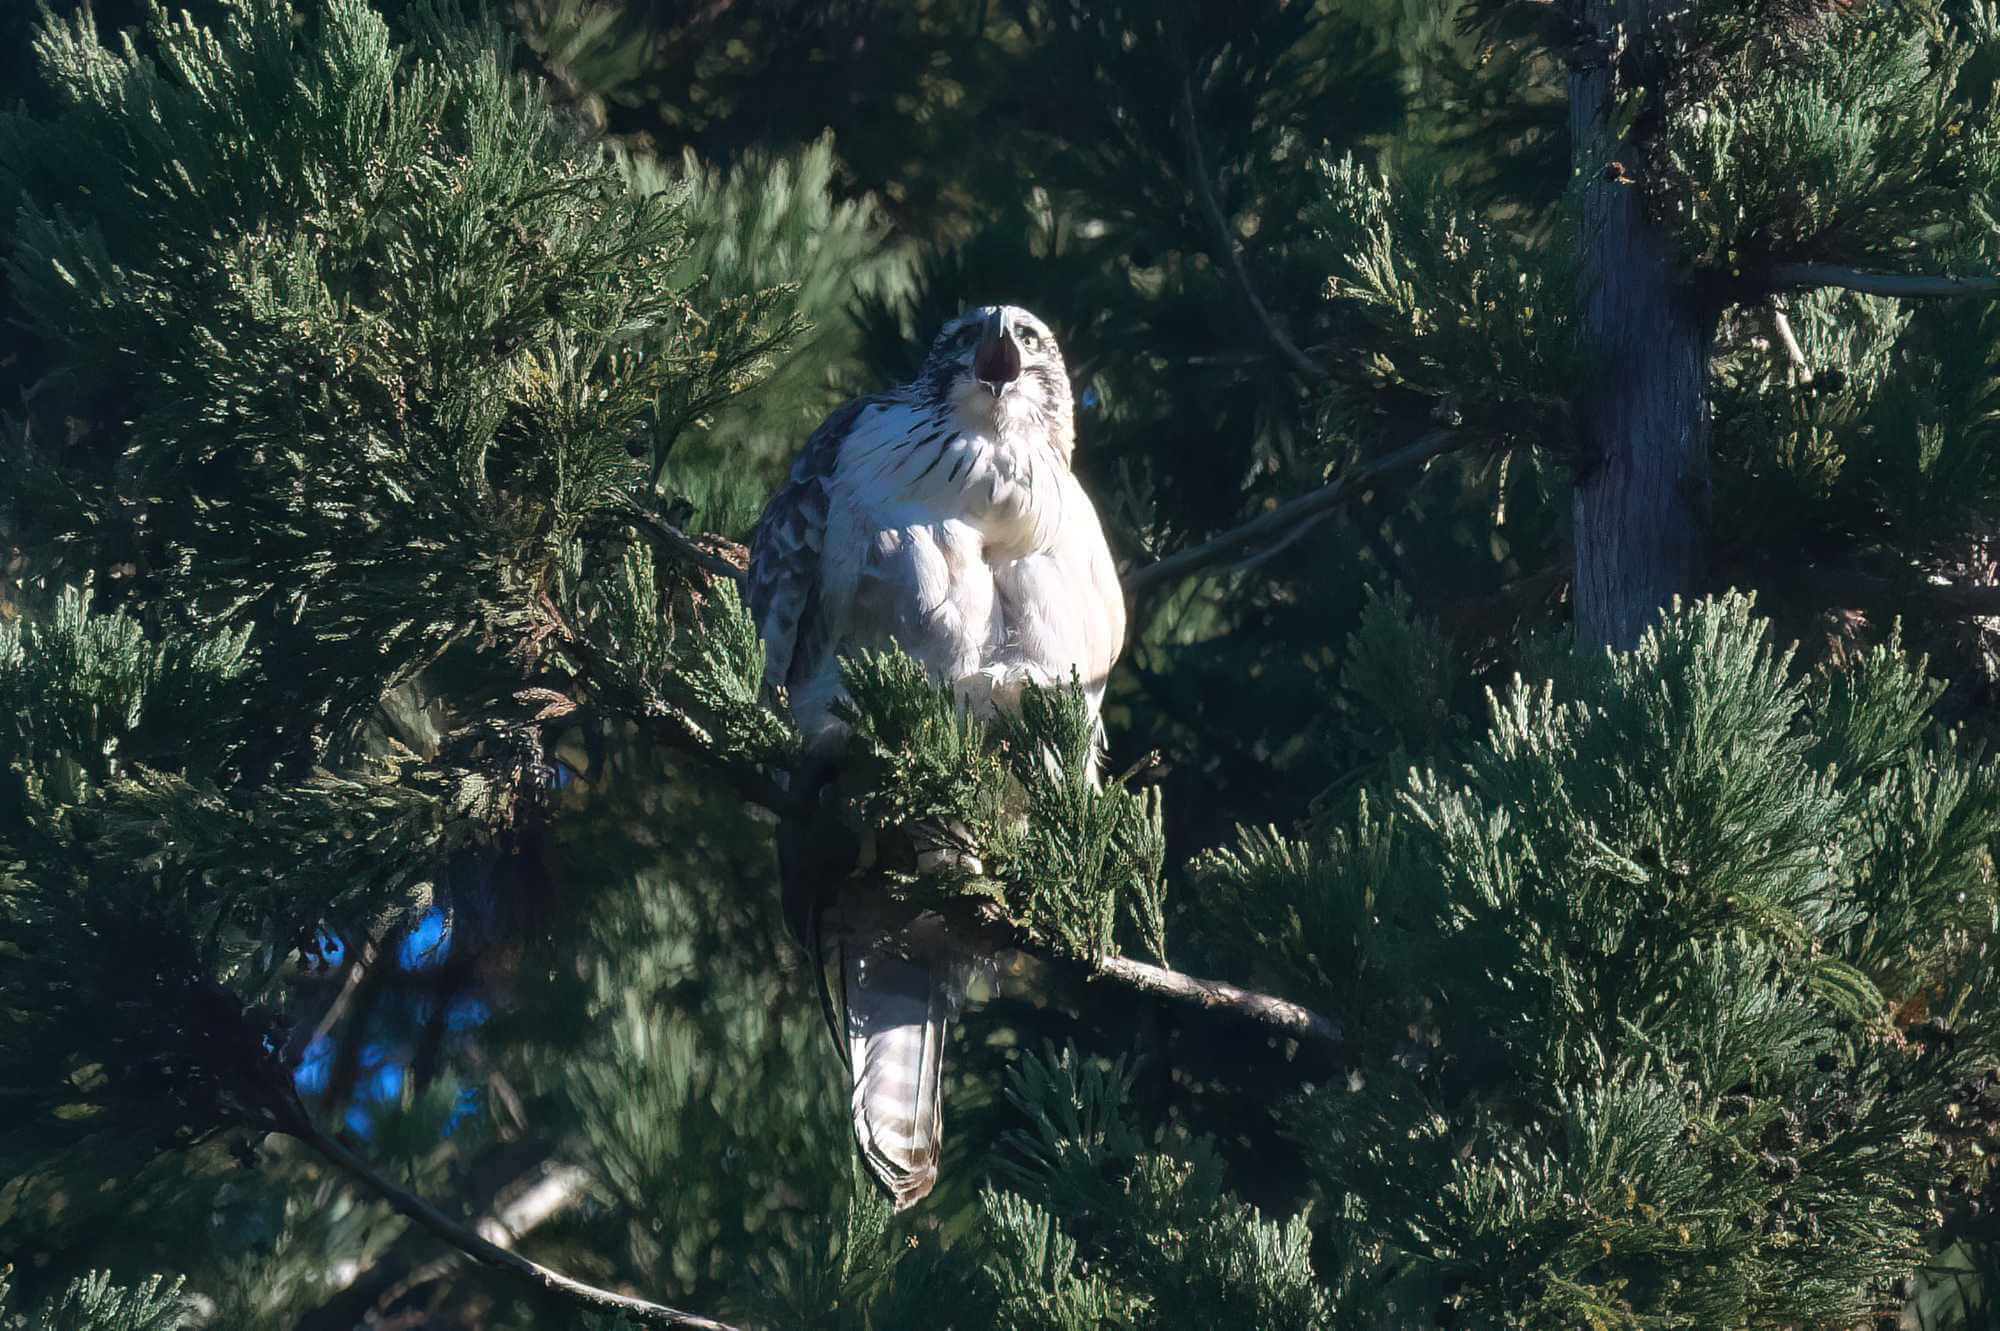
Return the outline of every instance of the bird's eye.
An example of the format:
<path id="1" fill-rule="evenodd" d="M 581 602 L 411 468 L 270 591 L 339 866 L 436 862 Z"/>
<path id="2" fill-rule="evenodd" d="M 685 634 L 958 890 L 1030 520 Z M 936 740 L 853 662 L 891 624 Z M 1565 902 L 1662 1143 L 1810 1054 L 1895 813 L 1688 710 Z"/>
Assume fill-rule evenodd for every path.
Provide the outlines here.
<path id="1" fill-rule="evenodd" d="M 1042 340 L 1039 334 L 1030 329 L 1022 329 L 1019 334 L 1019 340 L 1024 348 L 1032 351 L 1038 349 Z"/>

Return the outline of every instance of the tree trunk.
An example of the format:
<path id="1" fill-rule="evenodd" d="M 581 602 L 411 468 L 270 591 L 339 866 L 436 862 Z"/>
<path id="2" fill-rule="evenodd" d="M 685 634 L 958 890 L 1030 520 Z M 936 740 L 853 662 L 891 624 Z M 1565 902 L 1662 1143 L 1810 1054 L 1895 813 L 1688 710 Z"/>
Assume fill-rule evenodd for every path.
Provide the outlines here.
<path id="1" fill-rule="evenodd" d="M 1581 245 L 1583 324 L 1587 340 L 1605 356 L 1601 377 L 1578 407 L 1581 436 L 1574 495 L 1575 621 L 1579 651 L 1632 647 L 1670 598 L 1699 588 L 1709 512 L 1709 365 L 1716 311 L 1680 281 L 1667 236 L 1646 219 L 1641 186 L 1627 182 L 1643 172 L 1642 145 L 1614 142 L 1608 125 L 1613 71 L 1601 64 L 1574 68 L 1569 81 L 1574 165 L 1583 178 Z M 1634 46 L 1643 40 L 1648 20 L 1667 0 L 1586 0 L 1585 21 L 1609 42 L 1620 21 Z"/>

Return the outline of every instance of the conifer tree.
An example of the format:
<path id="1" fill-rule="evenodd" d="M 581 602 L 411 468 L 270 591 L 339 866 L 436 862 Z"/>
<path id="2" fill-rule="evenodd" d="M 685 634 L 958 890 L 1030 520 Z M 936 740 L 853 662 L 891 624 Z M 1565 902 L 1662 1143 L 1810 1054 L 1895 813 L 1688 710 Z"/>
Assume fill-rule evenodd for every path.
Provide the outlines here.
<path id="1" fill-rule="evenodd" d="M 1083 1327 L 1862 1326 L 1901 1307 L 1971 1320 L 1979 1297 L 1904 1282 L 1922 1267 L 1982 1267 L 2000 1080 L 1993 956 L 2000 773 L 1986 758 L 1994 399 L 1995 18 L 1983 4 L 1102 4 L 746 5 L 736 18 L 624 3 L 518 5 L 525 38 L 424 0 L 224 0 L 113 43 L 85 13 L 41 21 L 39 101 L 0 122 L 9 302 L 21 323 L 6 428 L 11 566 L 0 639 L 1 1242 L 26 1326 L 351 1328 L 389 1309 L 429 1326 Z M 1031 692 L 1019 718 L 974 722 L 899 655 L 848 661 L 854 732 L 837 827 L 786 797 L 793 732 L 765 695 L 734 544 L 795 434 L 845 388 L 897 378 L 939 317 L 999 289 L 1062 328 L 1086 407 L 1080 464 L 1114 516 L 1138 638 L 1110 699 L 1116 781 L 1083 779 L 1088 731 L 1072 689 Z M 1020 958 L 958 1038 L 947 1183 L 917 1217 L 896 1219 L 854 1170 L 808 987 L 780 939 L 766 817 L 885 846 L 862 882 Z M 872 34 L 880 88 L 815 112 L 817 75 L 752 106 L 761 78 Z M 983 871 L 899 872 L 898 829 L 920 819 L 967 828 Z"/>

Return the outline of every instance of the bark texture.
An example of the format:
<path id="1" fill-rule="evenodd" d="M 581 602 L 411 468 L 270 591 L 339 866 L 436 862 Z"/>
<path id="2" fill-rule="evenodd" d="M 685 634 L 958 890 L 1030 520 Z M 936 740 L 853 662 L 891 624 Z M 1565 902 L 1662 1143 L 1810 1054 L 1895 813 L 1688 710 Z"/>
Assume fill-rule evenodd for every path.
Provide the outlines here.
<path id="1" fill-rule="evenodd" d="M 1632 181 L 1644 171 L 1643 146 L 1614 140 L 1610 126 L 1612 68 L 1588 63 L 1569 75 L 1574 164 L 1582 177 L 1583 328 L 1604 357 L 1602 377 L 1578 407 L 1582 438 L 1574 494 L 1575 620 L 1579 651 L 1632 647 L 1670 598 L 1700 588 L 1710 504 L 1708 374 L 1716 320 L 1713 309 L 1679 281 L 1668 238 L 1646 218 L 1642 188 Z M 1622 23 L 1626 42 L 1635 49 L 1642 43 L 1652 12 L 1665 7 L 1665 0 L 1585 0 L 1585 20 L 1609 40 Z"/>

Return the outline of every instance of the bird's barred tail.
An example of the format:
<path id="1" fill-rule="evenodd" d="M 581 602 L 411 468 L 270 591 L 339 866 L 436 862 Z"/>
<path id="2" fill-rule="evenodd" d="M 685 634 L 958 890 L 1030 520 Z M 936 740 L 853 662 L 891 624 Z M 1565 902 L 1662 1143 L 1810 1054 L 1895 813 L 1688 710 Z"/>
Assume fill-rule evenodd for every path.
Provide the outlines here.
<path id="1" fill-rule="evenodd" d="M 956 1015 L 964 979 L 946 956 L 904 956 L 883 945 L 850 945 L 843 949 L 840 978 L 853 1086 L 851 1109 L 858 1144 L 871 1170 L 889 1191 L 899 1212 L 928 1195 L 937 1178 L 941 1140 L 941 1080 L 943 1048 L 949 1022 Z"/>

